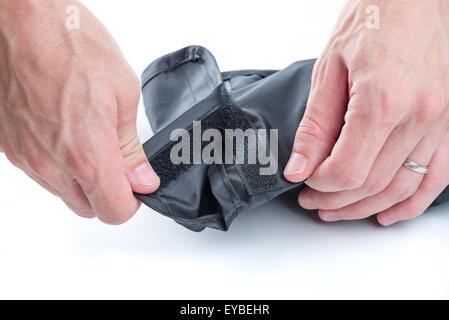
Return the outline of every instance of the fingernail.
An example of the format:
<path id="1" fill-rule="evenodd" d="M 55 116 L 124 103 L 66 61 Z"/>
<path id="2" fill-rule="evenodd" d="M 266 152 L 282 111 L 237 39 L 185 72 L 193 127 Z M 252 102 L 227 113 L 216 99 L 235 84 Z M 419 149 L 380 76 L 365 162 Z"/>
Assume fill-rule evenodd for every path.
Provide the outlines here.
<path id="1" fill-rule="evenodd" d="M 307 210 L 315 210 L 319 208 L 309 199 L 302 199 L 300 198 L 299 202 L 302 208 L 306 209 Z"/>
<path id="2" fill-rule="evenodd" d="M 290 158 L 288 163 L 284 171 L 284 174 L 289 175 L 301 174 L 306 169 L 307 163 L 307 158 L 301 154 L 297 153 L 293 153 Z"/>
<path id="3" fill-rule="evenodd" d="M 323 215 L 323 220 L 327 222 L 334 222 L 342 220 L 340 216 L 336 214 L 330 213 L 328 213 Z"/>
<path id="4" fill-rule="evenodd" d="M 143 163 L 143 164 L 136 168 L 133 173 L 133 176 L 136 182 L 141 185 L 148 186 L 154 186 L 157 182 L 157 175 L 148 163 Z"/>
<path id="5" fill-rule="evenodd" d="M 398 222 L 399 221 L 395 216 L 389 215 L 390 216 L 386 216 L 381 220 L 381 224 L 386 227 L 394 224 Z"/>

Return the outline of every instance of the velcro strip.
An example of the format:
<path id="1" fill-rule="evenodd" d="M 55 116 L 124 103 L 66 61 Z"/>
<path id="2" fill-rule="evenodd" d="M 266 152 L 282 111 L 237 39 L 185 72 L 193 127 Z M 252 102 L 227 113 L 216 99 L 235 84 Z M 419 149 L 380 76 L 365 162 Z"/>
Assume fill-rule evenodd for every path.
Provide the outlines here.
<path id="1" fill-rule="evenodd" d="M 201 119 L 192 119 L 196 121 L 201 121 L 201 136 L 207 129 L 215 129 L 219 131 L 224 138 L 226 129 L 241 129 L 244 131 L 253 127 L 241 109 L 234 104 L 225 87 L 222 84 L 218 107 L 215 111 L 207 115 Z M 193 166 L 197 166 L 199 164 L 193 164 L 193 143 L 190 143 L 190 164 L 181 164 L 177 165 L 173 164 L 170 158 L 170 153 L 172 149 L 178 142 L 169 141 L 157 154 L 150 158 L 150 162 L 153 168 L 159 176 L 161 180 L 160 190 L 169 186 L 172 182 L 176 181 Z M 264 166 L 258 163 L 254 164 L 240 164 L 236 165 L 238 168 L 249 195 L 254 195 L 259 193 L 277 190 L 281 185 L 281 181 L 279 173 L 272 175 L 260 175 L 260 169 Z M 193 124 L 188 128 L 184 128 L 190 136 L 190 142 L 193 138 Z M 202 150 L 209 142 L 203 141 L 201 146 Z M 245 155 L 247 155 L 248 147 L 245 142 Z M 235 143 L 234 145 L 234 155 L 235 153 Z"/>

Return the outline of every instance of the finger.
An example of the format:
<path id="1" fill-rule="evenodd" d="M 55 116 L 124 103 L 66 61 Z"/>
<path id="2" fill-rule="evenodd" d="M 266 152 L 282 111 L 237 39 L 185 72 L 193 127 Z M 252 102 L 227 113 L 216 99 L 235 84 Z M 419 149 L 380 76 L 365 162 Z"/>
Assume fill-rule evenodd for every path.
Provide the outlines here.
<path id="1" fill-rule="evenodd" d="M 54 195 L 62 199 L 71 210 L 81 217 L 92 218 L 96 216 L 87 198 L 79 184 L 75 179 L 68 171 L 67 166 L 62 169 L 60 164 L 55 160 L 49 157 L 43 157 L 36 148 L 25 145 L 23 148 L 24 153 L 21 161 L 12 153 L 9 153 L 9 158 L 12 163 L 26 173 L 32 179 L 45 189 Z"/>
<path id="2" fill-rule="evenodd" d="M 79 184 L 74 180 L 68 180 L 67 183 L 69 185 L 70 189 L 68 193 L 64 193 L 61 198 L 68 207 L 75 213 L 79 216 L 85 218 L 91 219 L 97 217 L 87 197 Z"/>
<path id="3" fill-rule="evenodd" d="M 432 155 L 436 148 L 441 138 L 443 129 L 443 121 L 442 123 L 423 139 L 424 132 L 415 125 L 411 124 L 396 127 L 389 137 L 374 163 L 368 176 L 362 186 L 353 190 L 346 190 L 335 192 L 322 192 L 311 189 L 305 189 L 301 194 L 299 198 L 300 205 L 304 208 L 311 210 L 320 208 L 327 210 L 338 209 L 346 206 L 379 193 L 389 185 L 405 161 L 422 140 L 422 146 L 419 148 L 428 155 Z M 426 163 L 430 162 L 430 158 L 426 158 Z"/>
<path id="4" fill-rule="evenodd" d="M 380 224 L 385 226 L 389 226 L 397 222 L 415 218 L 419 216 L 424 212 L 449 184 L 449 167 L 447 164 L 447 159 L 449 159 L 449 131 L 447 131 L 441 143 L 437 149 L 430 163 L 429 169 L 417 191 L 410 197 L 406 200 L 378 214 L 377 218 Z"/>
<path id="5" fill-rule="evenodd" d="M 384 190 L 374 196 L 368 197 L 355 203 L 338 210 L 320 210 L 319 214 L 322 219 L 326 221 L 330 219 L 334 221 L 338 218 L 341 220 L 347 220 L 362 219 L 387 209 L 411 196 L 415 193 L 424 177 L 424 175 L 415 172 L 403 166 L 401 167 L 392 181 Z M 413 161 L 425 165 L 430 162 L 443 136 L 441 126 L 431 132 L 433 133 L 423 138 L 418 145 L 408 157 Z"/>
<path id="6" fill-rule="evenodd" d="M 342 125 L 347 102 L 347 70 L 340 57 L 323 57 L 317 63 L 314 68 L 311 91 L 305 113 L 297 131 L 291 157 L 284 171 L 284 175 L 286 179 L 292 182 L 299 182 L 304 180 L 312 174 L 318 164 L 322 162 L 331 152 L 333 146 L 341 130 Z"/>
<path id="7" fill-rule="evenodd" d="M 25 171 L 24 171 L 26 175 L 36 182 L 37 183 L 43 188 L 57 197 L 60 197 L 61 195 L 56 189 L 37 176 L 29 170 Z"/>
<path id="8" fill-rule="evenodd" d="M 141 143 L 138 137 L 135 124 L 127 128 L 124 128 L 119 132 L 120 138 L 121 149 L 127 177 L 131 186 L 133 191 L 142 194 L 147 194 L 155 192 L 159 187 L 160 183 L 160 179 L 151 166 L 145 154 Z"/>
<path id="9" fill-rule="evenodd" d="M 91 219 L 95 218 L 96 216 L 93 210 L 90 206 L 88 207 L 80 207 L 80 205 L 72 200 L 73 199 L 67 199 L 61 198 L 68 208 L 73 212 L 82 218 Z"/>
<path id="10" fill-rule="evenodd" d="M 422 179 L 422 175 L 412 172 L 407 172 L 411 170 L 405 168 L 401 168 L 391 184 L 384 190 L 380 193 L 370 197 L 366 198 L 348 206 L 335 210 L 318 210 L 319 217 L 324 221 L 331 222 L 342 220 L 355 220 L 364 219 L 390 207 L 397 203 L 406 199 L 416 191 Z"/>
<path id="11" fill-rule="evenodd" d="M 394 129 L 402 119 L 403 115 L 399 111 L 403 109 L 399 105 L 405 101 L 397 101 L 374 86 L 376 81 L 358 80 L 351 89 L 351 97 L 345 117 L 345 124 L 330 156 L 323 161 L 316 169 L 311 177 L 306 181 L 307 185 L 316 190 L 324 192 L 335 192 L 345 190 L 353 190 L 359 188 L 366 180 L 376 159 L 388 138 Z"/>
<path id="12" fill-rule="evenodd" d="M 48 183 L 44 178 L 39 176 L 29 168 L 25 170 L 25 173 L 42 187 L 54 195 L 62 199 L 65 204 L 75 213 L 79 216 L 85 218 L 94 218 L 96 216 L 88 200 L 81 187 L 73 178 L 57 169 L 55 165 L 53 167 L 51 176 L 47 176 Z"/>
<path id="13" fill-rule="evenodd" d="M 35 181 L 42 187 L 54 195 L 58 197 L 60 196 L 60 194 L 57 190 L 47 183 L 42 179 L 37 176 L 29 166 L 25 159 L 19 160 L 12 150 L 13 149 L 8 146 L 6 146 L 5 154 L 7 159 L 8 159 L 11 164 L 22 171 L 29 177 L 33 180 Z"/>
<path id="14" fill-rule="evenodd" d="M 121 224 L 129 220 L 134 214 L 140 206 L 140 202 L 135 198 L 126 174 L 116 129 L 112 127 L 107 128 L 97 128 L 97 132 L 92 133 L 96 139 L 107 142 L 103 144 L 101 149 L 90 150 L 93 154 L 89 155 L 95 162 L 94 172 L 76 178 L 81 187 L 98 218 L 105 223 L 110 224 Z"/>
<path id="15" fill-rule="evenodd" d="M 138 79 L 133 87 L 136 88 L 136 92 L 131 92 L 124 94 L 118 102 L 118 132 L 120 144 L 126 175 L 133 191 L 138 193 L 147 194 L 152 193 L 158 189 L 160 184 L 160 179 L 151 166 L 145 154 L 137 133 L 136 123 L 137 115 L 137 111 L 140 95 L 140 88 Z"/>

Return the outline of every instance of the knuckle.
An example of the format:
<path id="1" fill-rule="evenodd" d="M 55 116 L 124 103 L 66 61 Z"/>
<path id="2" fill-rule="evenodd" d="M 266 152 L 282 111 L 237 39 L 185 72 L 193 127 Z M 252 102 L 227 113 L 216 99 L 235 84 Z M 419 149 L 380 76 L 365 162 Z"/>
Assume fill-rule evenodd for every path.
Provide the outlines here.
<path id="1" fill-rule="evenodd" d="M 408 88 L 404 88 L 402 84 L 388 82 L 380 89 L 380 93 L 379 95 L 380 99 L 379 110 L 379 118 L 384 125 L 390 127 L 394 126 L 406 115 L 408 111 L 410 106 L 408 100 L 413 94 Z"/>
<path id="2" fill-rule="evenodd" d="M 428 108 L 432 110 L 436 113 L 440 113 L 446 108 L 447 100 L 446 94 L 444 90 L 436 87 L 435 88 L 430 90 L 425 94 L 423 104 Z"/>
<path id="3" fill-rule="evenodd" d="M 44 160 L 42 158 L 35 155 L 31 153 L 26 153 L 25 158 L 29 168 L 31 169 L 33 173 L 42 178 L 46 175 L 47 171 L 47 167 Z"/>
<path id="4" fill-rule="evenodd" d="M 71 169 L 73 176 L 78 180 L 84 184 L 91 185 L 96 182 L 96 166 L 91 164 L 94 163 L 89 158 L 78 152 L 72 152 L 67 149 L 65 156 L 65 160 Z"/>
<path id="5" fill-rule="evenodd" d="M 122 225 L 128 221 L 129 221 L 132 216 L 130 214 L 129 216 L 125 215 L 119 215 L 109 214 L 107 215 L 98 215 L 98 219 L 102 222 L 109 225 Z"/>
<path id="6" fill-rule="evenodd" d="M 377 121 L 377 125 L 381 128 L 390 128 L 398 123 L 407 113 L 410 107 L 410 103 L 416 95 L 411 88 L 408 80 L 402 75 L 395 75 L 389 70 L 381 70 L 373 75 L 359 76 L 355 82 L 351 91 L 351 96 L 359 96 L 356 105 L 360 109 L 365 110 L 366 115 Z M 403 74 L 405 71 L 398 71 L 397 74 Z"/>
<path id="7" fill-rule="evenodd" d="M 339 185 L 345 189 L 350 189 L 348 190 L 356 189 L 362 186 L 365 181 L 366 176 L 363 174 L 356 171 L 361 171 L 359 170 L 354 170 L 346 169 L 347 168 L 345 165 L 345 169 L 338 170 L 334 172 L 340 172 L 337 176 L 337 180 Z"/>
<path id="8" fill-rule="evenodd" d="M 100 221 L 106 224 L 113 225 L 120 225 L 125 223 L 132 218 L 137 211 L 139 206 L 136 207 L 118 194 L 119 195 L 110 195 L 101 199 L 97 199 L 97 206 L 93 205 L 96 209 L 95 212 Z"/>
<path id="9" fill-rule="evenodd" d="M 61 199 L 70 210 L 81 216 L 91 216 L 95 214 L 88 200 L 84 194 L 80 194 L 77 190 L 69 189 L 68 192 L 64 192 L 64 194 L 60 196 Z M 75 183 L 73 180 L 72 182 L 73 186 Z"/>
<path id="10" fill-rule="evenodd" d="M 22 170 L 24 170 L 26 166 L 15 156 L 13 152 L 6 150 L 5 151 L 5 155 L 8 160 L 12 164 L 16 167 Z"/>
<path id="11" fill-rule="evenodd" d="M 350 94 L 352 96 L 356 95 L 359 96 L 365 96 L 369 95 L 373 92 L 377 91 L 378 87 L 378 83 L 374 77 L 372 76 L 357 76 L 353 81 Z"/>
<path id="12" fill-rule="evenodd" d="M 439 191 L 443 190 L 449 186 L 449 171 L 447 168 L 443 174 L 441 175 L 439 175 L 435 177 L 435 187 L 438 188 L 438 192 Z"/>
<path id="13" fill-rule="evenodd" d="M 415 113 L 415 116 L 418 122 L 422 124 L 428 124 L 433 122 L 440 117 L 440 116 L 444 111 L 446 109 L 445 96 L 441 93 L 436 90 L 432 90 L 434 91 L 429 92 L 422 98 L 422 102 L 418 107 Z"/>
<path id="14" fill-rule="evenodd" d="M 125 90 L 122 91 L 121 100 L 123 107 L 128 108 L 126 107 L 133 108 L 138 105 L 140 98 L 140 82 L 137 76 L 133 74 L 130 78 L 130 79 L 125 87 Z"/>
<path id="15" fill-rule="evenodd" d="M 357 43 L 348 61 L 349 68 L 352 70 L 358 70 L 363 71 L 368 70 L 376 66 L 376 60 L 372 58 L 372 54 L 367 54 L 370 50 L 374 44 L 372 40 L 374 40 L 367 37 L 362 37 Z"/>
<path id="16" fill-rule="evenodd" d="M 304 139 L 309 139 L 313 141 L 319 140 L 320 141 L 324 140 L 326 136 L 326 131 L 312 116 L 305 114 L 296 132 L 295 139 L 295 147 L 300 145 Z"/>
<path id="17" fill-rule="evenodd" d="M 123 157 L 128 158 L 133 158 L 141 155 L 142 151 L 142 148 L 141 143 L 138 137 L 136 136 L 131 137 L 133 138 L 121 142 L 120 148 L 122 151 Z"/>
<path id="18" fill-rule="evenodd" d="M 83 218 L 90 219 L 92 219 L 96 217 L 92 209 L 83 208 L 79 208 L 75 206 L 70 204 L 68 201 L 64 200 L 64 201 L 69 209 L 71 210 L 77 215 Z"/>
<path id="19" fill-rule="evenodd" d="M 350 210 L 347 215 L 348 219 L 353 220 L 360 220 L 368 217 L 369 215 L 368 211 L 361 208 L 354 208 Z"/>
<path id="20" fill-rule="evenodd" d="M 403 220 L 410 219 L 417 217 L 423 214 L 425 210 L 422 207 L 422 206 L 417 203 L 415 202 L 417 201 L 411 201 L 407 204 L 406 209 L 406 210 L 404 213 Z"/>
<path id="21" fill-rule="evenodd" d="M 444 169 L 441 175 L 437 176 L 434 177 L 434 182 L 432 185 L 433 188 L 430 190 L 434 193 L 441 193 L 442 191 L 443 190 L 449 186 L 449 169 Z"/>
<path id="22" fill-rule="evenodd" d="M 436 195 L 439 195 L 448 190 L 444 190 L 449 187 L 449 169 L 445 168 L 440 171 L 442 171 L 440 175 L 429 176 L 429 182 L 426 187 L 425 189 L 425 193 L 427 194 L 429 198 L 431 197 L 432 202 L 437 199 Z"/>
<path id="23" fill-rule="evenodd" d="M 74 174 L 75 177 L 81 182 L 83 182 L 83 184 L 92 185 L 97 181 L 96 175 L 96 171 L 94 167 L 89 165 L 85 165 L 83 166 L 79 166 L 76 170 Z"/>
<path id="24" fill-rule="evenodd" d="M 92 219 L 96 217 L 94 213 L 90 211 L 77 211 L 76 214 L 81 217 L 87 219 Z"/>
<path id="25" fill-rule="evenodd" d="M 125 81 L 120 88 L 119 94 L 117 97 L 118 111 L 119 121 L 123 123 L 130 123 L 135 122 L 137 112 L 137 108 L 140 100 L 140 83 L 136 75 L 132 75 L 129 80 Z"/>
<path id="26" fill-rule="evenodd" d="M 369 92 L 361 92 L 357 94 L 353 93 L 348 105 L 348 109 L 345 115 L 345 121 L 348 125 L 353 124 L 361 125 L 362 124 L 375 125 L 377 130 L 390 130 L 397 124 L 403 113 L 402 109 L 396 103 L 387 101 L 383 101 L 378 97 L 373 97 L 373 93 Z"/>
<path id="27" fill-rule="evenodd" d="M 371 196 L 377 194 L 385 189 L 388 185 L 388 181 L 386 181 L 383 179 L 376 179 L 378 180 L 373 180 L 365 183 L 363 187 L 363 191 L 367 196 Z"/>
<path id="28" fill-rule="evenodd" d="M 339 209 L 343 207 L 342 203 L 342 199 L 335 197 L 323 197 L 315 200 L 313 203 L 323 210 L 332 210 Z"/>
<path id="29" fill-rule="evenodd" d="M 357 127 L 362 124 L 366 123 L 366 121 L 372 117 L 371 111 L 367 110 L 366 108 L 362 106 L 363 102 L 363 98 L 360 96 L 354 96 L 349 103 L 347 110 L 344 116 L 345 127 L 352 127 L 350 126 Z"/>
<path id="30" fill-rule="evenodd" d="M 402 201 L 408 198 L 413 195 L 416 191 L 419 185 L 413 184 L 415 183 L 410 183 L 410 181 L 405 181 L 403 179 L 395 181 L 394 180 L 392 187 L 393 195 L 397 201 Z"/>
<path id="31" fill-rule="evenodd" d="M 435 113 L 435 110 L 431 110 L 431 108 L 427 108 L 423 106 L 424 107 L 418 107 L 414 114 L 414 118 L 415 122 L 419 128 L 427 126 L 434 122 L 437 118 L 439 114 L 440 113 Z"/>
<path id="32" fill-rule="evenodd" d="M 402 96 L 397 96 L 389 91 L 384 90 L 383 94 L 381 96 L 381 102 L 379 106 L 380 110 L 380 119 L 387 119 L 396 120 L 402 116 L 404 112 L 404 107 L 405 103 L 402 98 Z"/>

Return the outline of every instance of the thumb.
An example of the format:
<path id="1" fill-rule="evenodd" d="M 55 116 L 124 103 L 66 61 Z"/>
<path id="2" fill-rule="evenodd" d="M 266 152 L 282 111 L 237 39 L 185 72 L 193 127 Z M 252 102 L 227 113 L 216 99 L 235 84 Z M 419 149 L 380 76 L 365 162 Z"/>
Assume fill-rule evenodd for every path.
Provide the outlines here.
<path id="1" fill-rule="evenodd" d="M 306 110 L 303 118 L 296 133 L 292 154 L 288 163 L 284 171 L 284 176 L 288 181 L 296 183 L 304 180 L 311 176 L 317 166 L 321 163 L 329 156 L 342 128 L 348 99 L 347 94 L 347 85 L 348 81 L 346 69 L 342 61 L 338 58 L 331 59 L 324 56 L 314 67 L 311 90 Z"/>
<path id="2" fill-rule="evenodd" d="M 137 130 L 135 124 L 127 128 L 119 131 L 120 145 L 126 174 L 133 191 L 142 194 L 147 194 L 155 192 L 159 187 L 160 183 L 160 179 L 153 169 L 148 161 L 139 138 L 137 134 Z"/>

